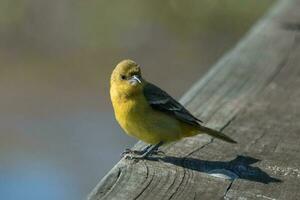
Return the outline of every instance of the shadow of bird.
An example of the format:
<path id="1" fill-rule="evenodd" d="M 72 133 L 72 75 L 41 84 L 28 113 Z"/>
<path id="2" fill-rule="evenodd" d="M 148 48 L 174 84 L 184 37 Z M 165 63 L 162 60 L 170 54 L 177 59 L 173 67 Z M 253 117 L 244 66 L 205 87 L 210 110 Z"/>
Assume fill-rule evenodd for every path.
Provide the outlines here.
<path id="1" fill-rule="evenodd" d="M 236 158 L 230 161 L 214 161 L 202 160 L 194 158 L 188 158 L 184 157 L 184 158 L 170 156 L 160 157 L 151 157 L 147 160 L 157 161 L 161 161 L 183 167 L 192 170 L 204 173 L 212 174 L 215 172 L 220 173 L 227 171 L 236 176 L 231 178 L 233 179 L 237 178 L 267 184 L 273 182 L 282 182 L 282 180 L 269 176 L 267 173 L 258 167 L 252 166 L 251 165 L 260 161 L 261 160 L 248 156 L 238 155 Z"/>

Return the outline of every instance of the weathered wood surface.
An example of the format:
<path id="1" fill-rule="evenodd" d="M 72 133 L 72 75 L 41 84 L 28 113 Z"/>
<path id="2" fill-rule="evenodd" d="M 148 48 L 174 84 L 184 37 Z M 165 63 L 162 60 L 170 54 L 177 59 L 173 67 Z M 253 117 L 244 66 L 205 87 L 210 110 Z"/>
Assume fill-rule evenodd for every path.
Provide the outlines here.
<path id="1" fill-rule="evenodd" d="M 193 113 L 208 124 L 207 126 L 221 130 L 238 141 L 238 145 L 233 145 L 201 135 L 162 147 L 167 156 L 157 156 L 147 160 L 138 161 L 122 159 L 100 182 L 89 196 L 90 200 L 106 199 L 110 200 L 143 199 L 223 199 L 264 199 L 268 200 L 285 199 L 300 199 L 300 25 L 300 0 L 283 0 L 277 2 L 271 10 L 262 20 L 258 22 L 239 44 L 213 67 L 207 75 L 194 85 L 181 101 Z M 139 143 L 134 147 L 138 149 L 144 145 Z"/>

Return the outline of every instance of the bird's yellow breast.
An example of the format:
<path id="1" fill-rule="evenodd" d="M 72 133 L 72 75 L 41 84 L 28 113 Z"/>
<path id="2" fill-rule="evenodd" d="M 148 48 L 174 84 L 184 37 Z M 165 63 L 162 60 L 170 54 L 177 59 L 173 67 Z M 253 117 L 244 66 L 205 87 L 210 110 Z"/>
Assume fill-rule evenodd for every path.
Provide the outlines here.
<path id="1" fill-rule="evenodd" d="M 129 135 L 133 136 L 147 143 L 152 144 L 156 144 L 162 141 L 167 142 L 176 140 L 180 139 L 183 135 L 183 129 L 179 121 L 165 113 L 158 111 L 154 110 L 148 103 L 144 96 L 141 94 L 136 95 L 134 98 L 128 98 L 115 94 L 112 88 L 111 93 L 111 98 L 113 105 L 115 116 L 120 125 L 125 131 Z"/>

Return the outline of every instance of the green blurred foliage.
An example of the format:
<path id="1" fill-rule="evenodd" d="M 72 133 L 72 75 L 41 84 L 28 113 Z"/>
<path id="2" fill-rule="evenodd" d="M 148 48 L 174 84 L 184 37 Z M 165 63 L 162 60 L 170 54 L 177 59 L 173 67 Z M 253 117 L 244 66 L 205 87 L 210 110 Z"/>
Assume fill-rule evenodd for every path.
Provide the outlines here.
<path id="1" fill-rule="evenodd" d="M 14 24 L 18 24 L 22 23 L 22 18 L 23 20 L 26 10 L 26 3 L 22 0 L 1 0 L 0 3 L 0 26 L 9 26 Z"/>
<path id="2" fill-rule="evenodd" d="M 44 44 L 32 45 L 47 49 L 62 43 L 66 46 L 74 47 L 105 47 L 110 48 L 113 46 L 118 47 L 123 38 L 122 35 L 131 34 L 136 35 L 144 33 L 138 30 L 150 26 L 159 27 L 174 34 L 179 39 L 186 40 L 212 34 L 231 34 L 240 35 L 265 11 L 273 0 L 192 0 L 183 1 L 177 0 L 158 1 L 134 0 L 125 1 L 115 0 L 110 1 L 104 0 L 91 0 L 87 1 L 77 0 L 55 0 L 49 1 L 27 0 L 0 0 L 0 30 L 7 33 L 6 37 L 8 37 L 13 40 L 12 36 L 21 37 L 21 39 Z"/>
<path id="3" fill-rule="evenodd" d="M 50 0 L 0 0 L 0 66 L 2 80 L 19 80 L 13 83 L 18 91 L 18 83 L 24 85 L 25 81 L 28 90 L 37 91 L 46 95 L 52 90 L 65 91 L 78 91 L 76 97 L 87 91 L 94 92 L 101 91 L 102 104 L 109 108 L 108 90 L 110 73 L 115 64 L 122 59 L 127 58 L 136 59 L 143 67 L 144 74 L 155 82 L 165 86 L 164 88 L 177 97 L 208 69 L 224 52 L 231 48 L 256 20 L 263 15 L 273 0 L 191 0 L 184 1 L 178 0 L 159 1 L 135 0 L 122 1 L 118 0 Z M 175 87 L 170 77 L 175 77 L 179 72 L 181 76 Z M 94 100 L 94 106 L 99 103 Z M 168 70 L 171 65 L 173 70 Z M 80 99 L 85 97 L 75 98 Z"/>
<path id="4" fill-rule="evenodd" d="M 182 39 L 200 36 L 198 34 L 220 32 L 233 32 L 230 30 L 234 29 L 237 35 L 243 33 L 255 19 L 263 13 L 273 0 L 204 0 L 200 1 L 196 0 L 190 0 L 184 1 L 176 0 L 160 1 L 133 0 L 129 1 L 102 1 L 79 1 L 76 5 L 77 13 L 79 13 L 81 26 L 84 28 L 86 38 L 89 38 L 90 42 L 98 41 L 100 43 L 110 42 L 105 45 L 116 45 L 120 42 L 113 39 L 131 30 L 137 30 L 141 23 L 148 24 L 154 24 L 163 27 L 169 31 L 173 32 L 178 37 Z"/>

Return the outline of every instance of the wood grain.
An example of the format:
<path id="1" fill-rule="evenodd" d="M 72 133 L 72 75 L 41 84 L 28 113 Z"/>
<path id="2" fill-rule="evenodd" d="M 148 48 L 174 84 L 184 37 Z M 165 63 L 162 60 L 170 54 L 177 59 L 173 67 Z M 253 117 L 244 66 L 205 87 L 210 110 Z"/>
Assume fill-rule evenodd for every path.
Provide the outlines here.
<path id="1" fill-rule="evenodd" d="M 269 200 L 286 199 L 300 199 L 300 73 L 300 28 L 300 0 L 285 0 L 277 2 L 266 16 L 258 22 L 233 50 L 226 55 L 201 79 L 182 97 L 181 102 L 194 114 L 205 122 L 207 126 L 221 130 L 239 142 L 236 146 L 202 135 L 185 139 L 179 142 L 161 147 L 167 156 L 154 156 L 147 160 L 138 161 L 121 159 L 117 165 L 102 179 L 89 196 L 89 200 L 164 199 L 265 199 Z M 137 149 L 143 148 L 144 144 L 140 142 L 133 147 Z"/>

